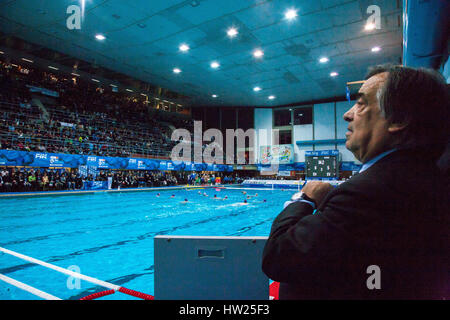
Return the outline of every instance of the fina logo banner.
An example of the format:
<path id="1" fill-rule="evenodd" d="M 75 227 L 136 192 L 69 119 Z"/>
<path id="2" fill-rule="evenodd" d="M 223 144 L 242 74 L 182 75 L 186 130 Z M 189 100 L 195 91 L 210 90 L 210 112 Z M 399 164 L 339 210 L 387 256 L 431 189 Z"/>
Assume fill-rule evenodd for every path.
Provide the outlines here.
<path id="1" fill-rule="evenodd" d="M 0 165 L 13 166 L 23 166 L 47 168 L 50 167 L 75 168 L 86 165 L 103 169 L 117 169 L 140 170 L 153 170 L 190 171 L 224 171 L 229 172 L 233 171 L 233 165 L 217 165 L 201 163 L 195 163 L 179 161 L 174 162 L 170 161 L 153 159 L 140 159 L 115 157 L 101 157 L 84 155 L 47 153 L 10 150 L 0 150 Z"/>

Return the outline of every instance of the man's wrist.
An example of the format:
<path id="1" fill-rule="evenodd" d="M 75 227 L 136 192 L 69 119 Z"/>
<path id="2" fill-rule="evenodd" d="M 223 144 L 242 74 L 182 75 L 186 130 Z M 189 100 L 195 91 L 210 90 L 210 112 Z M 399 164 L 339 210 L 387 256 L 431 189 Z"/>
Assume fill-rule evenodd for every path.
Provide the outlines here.
<path id="1" fill-rule="evenodd" d="M 316 209 L 317 205 L 314 199 L 313 199 L 309 197 L 303 192 L 301 190 L 301 192 L 294 194 L 291 199 L 291 203 L 294 202 L 304 202 L 309 204 L 314 208 L 312 209 Z"/>

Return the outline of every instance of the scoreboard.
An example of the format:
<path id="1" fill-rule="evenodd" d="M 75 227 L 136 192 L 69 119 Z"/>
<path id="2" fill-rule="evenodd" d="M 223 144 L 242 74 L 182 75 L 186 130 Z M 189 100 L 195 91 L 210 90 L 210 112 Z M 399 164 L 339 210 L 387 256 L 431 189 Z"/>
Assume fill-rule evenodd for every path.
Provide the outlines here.
<path id="1" fill-rule="evenodd" d="M 306 168 L 305 176 L 310 179 L 319 178 L 337 179 L 339 175 L 339 150 L 322 150 L 320 151 L 306 151 L 305 156 L 305 170 Z"/>

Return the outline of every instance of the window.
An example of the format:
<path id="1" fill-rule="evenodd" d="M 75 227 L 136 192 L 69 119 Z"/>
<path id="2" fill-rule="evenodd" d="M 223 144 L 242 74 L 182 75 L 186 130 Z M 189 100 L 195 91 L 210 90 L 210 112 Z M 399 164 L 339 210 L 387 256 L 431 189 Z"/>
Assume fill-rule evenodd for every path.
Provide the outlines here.
<path id="1" fill-rule="evenodd" d="M 283 126 L 287 126 L 291 125 L 291 111 L 287 109 L 283 109 L 281 110 L 274 110 L 274 126 L 276 127 Z"/>
<path id="2" fill-rule="evenodd" d="M 280 130 L 279 133 L 279 143 L 280 145 L 287 144 L 292 144 L 292 130 Z"/>
<path id="3" fill-rule="evenodd" d="M 301 125 L 308 124 L 312 124 L 312 106 L 310 107 L 305 107 L 294 109 L 294 125 Z"/>

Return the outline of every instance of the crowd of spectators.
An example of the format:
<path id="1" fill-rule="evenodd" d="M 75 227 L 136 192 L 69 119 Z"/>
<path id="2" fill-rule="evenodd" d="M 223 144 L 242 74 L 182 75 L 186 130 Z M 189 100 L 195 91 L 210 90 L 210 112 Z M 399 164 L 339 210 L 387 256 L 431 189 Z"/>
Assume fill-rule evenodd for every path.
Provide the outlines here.
<path id="1" fill-rule="evenodd" d="M 199 184 L 206 184 L 215 183 L 215 175 L 203 174 L 190 174 L 183 172 L 169 172 L 153 171 L 131 170 L 101 170 L 95 177 L 91 174 L 84 176 L 76 169 L 67 170 L 61 169 L 21 168 L 3 167 L 0 170 L 0 192 L 18 192 L 41 191 L 76 190 L 81 190 L 85 189 L 85 183 L 93 181 L 107 181 L 111 178 L 111 189 L 124 188 L 158 187 L 184 185 L 188 184 L 192 175 L 196 181 L 199 177 Z M 221 178 L 221 183 L 236 183 L 242 180 L 234 174 L 220 174 Z"/>
<path id="2" fill-rule="evenodd" d="M 143 155 L 167 157 L 176 142 L 171 141 L 171 128 L 158 119 L 157 113 L 150 113 L 146 100 L 141 96 L 133 96 L 104 89 L 94 84 L 83 82 L 78 77 L 70 78 L 58 77 L 51 73 L 30 69 L 0 61 L 0 109 L 2 115 L 0 121 L 0 148 L 7 149 L 62 153 L 85 154 L 128 157 L 135 155 Z M 43 97 L 39 104 L 32 100 L 32 95 L 27 85 L 37 86 L 56 92 L 58 97 Z M 184 120 L 177 120 L 176 125 L 190 126 L 192 121 Z"/>

